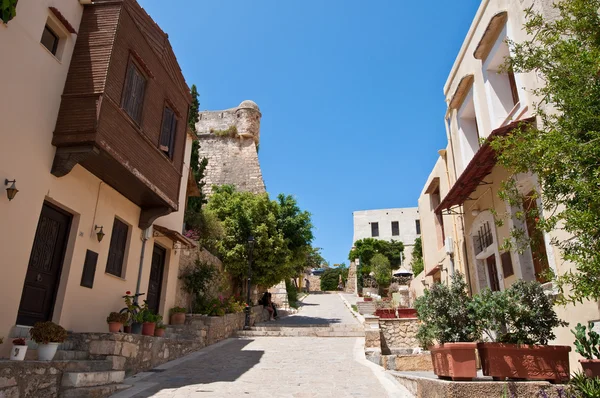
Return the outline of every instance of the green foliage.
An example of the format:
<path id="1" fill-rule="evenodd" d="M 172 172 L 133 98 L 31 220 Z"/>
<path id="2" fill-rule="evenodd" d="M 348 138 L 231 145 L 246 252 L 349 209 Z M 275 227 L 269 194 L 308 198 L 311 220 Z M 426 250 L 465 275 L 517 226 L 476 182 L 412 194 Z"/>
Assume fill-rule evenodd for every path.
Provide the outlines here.
<path id="1" fill-rule="evenodd" d="M 421 237 L 416 237 L 412 252 L 412 259 L 410 264 L 414 276 L 419 275 L 424 269 L 424 265 L 422 249 L 422 242 Z"/>
<path id="2" fill-rule="evenodd" d="M 569 388 L 568 392 L 571 393 L 573 398 L 600 398 L 600 377 L 588 377 L 582 372 L 576 372 L 571 378 L 569 384 Z"/>
<path id="3" fill-rule="evenodd" d="M 170 309 L 169 314 L 172 315 L 178 313 L 187 313 L 187 309 L 184 307 L 179 307 L 177 306 Z"/>
<path id="4" fill-rule="evenodd" d="M 44 322 L 37 322 L 30 331 L 30 333 L 32 340 L 39 344 L 60 343 L 66 340 L 67 336 L 67 331 L 62 327 L 50 321 Z"/>
<path id="5" fill-rule="evenodd" d="M 321 252 L 322 248 L 314 247 L 310 247 L 307 254 L 306 259 L 306 267 L 311 269 L 320 268 L 326 263 L 326 260 L 322 257 Z"/>
<path id="6" fill-rule="evenodd" d="M 6 24 L 15 17 L 16 17 L 16 8 L 18 0 L 1 0 L 1 5 L 0 9 L 1 17 L 2 21 Z"/>
<path id="7" fill-rule="evenodd" d="M 203 298 L 195 302 L 194 312 L 211 316 L 223 316 L 229 313 L 240 313 L 244 311 L 246 304 L 233 295 L 227 298 L 220 296 L 217 298 Z"/>
<path id="8" fill-rule="evenodd" d="M 252 265 L 253 283 L 265 286 L 272 286 L 284 279 L 294 277 L 304 268 L 312 239 L 312 225 L 309 213 L 300 210 L 292 196 L 279 195 L 277 201 L 270 200 L 268 194 L 257 194 L 236 191 L 232 185 L 213 187 L 213 194 L 207 207 L 220 221 L 224 231 L 223 237 L 216 244 L 217 251 L 224 264 L 226 271 L 242 285 L 247 275 L 248 259 L 248 237 L 253 236 L 255 240 Z"/>
<path id="9" fill-rule="evenodd" d="M 129 314 L 125 313 L 111 312 L 107 318 L 107 323 L 109 323 L 113 322 L 125 324 L 127 322 L 129 318 Z"/>
<path id="10" fill-rule="evenodd" d="M 400 253 L 404 251 L 404 246 L 402 242 L 393 240 L 390 242 L 372 238 L 367 238 L 356 241 L 354 244 L 355 248 L 351 250 L 348 257 L 350 261 L 354 261 L 356 258 L 360 258 L 360 269 L 362 275 L 368 275 L 371 271 L 371 261 L 374 255 L 377 253 L 383 254 L 389 261 L 392 268 L 398 268 L 400 265 Z"/>
<path id="11" fill-rule="evenodd" d="M 286 279 L 285 282 L 287 292 L 288 302 L 291 307 L 296 308 L 297 308 L 298 296 L 298 290 L 296 286 L 291 279 Z"/>
<path id="12" fill-rule="evenodd" d="M 424 290 L 424 295 L 415 300 L 415 306 L 421 323 L 416 337 L 422 347 L 426 349 L 435 342 L 442 344 L 450 342 L 473 342 L 478 340 L 481 334 L 471 302 L 472 300 L 467 293 L 467 285 L 461 273 L 457 272 L 452 276 L 452 281 L 450 285 L 438 283 L 433 284 L 432 288 Z"/>
<path id="13" fill-rule="evenodd" d="M 352 303 L 351 307 L 354 312 L 358 313 L 358 309 L 357 305 L 353 304 Z"/>
<path id="14" fill-rule="evenodd" d="M 540 214 L 538 224 L 542 231 L 550 231 L 559 228 L 576 238 L 556 239 L 552 242 L 562 251 L 565 260 L 575 264 L 575 271 L 557 277 L 557 283 L 564 295 L 564 301 L 576 302 L 589 298 L 595 300 L 600 299 L 600 200 L 597 190 L 600 185 L 600 88 L 600 16 L 598 12 L 600 0 L 562 0 L 555 3 L 559 17 L 550 19 L 529 10 L 526 16 L 525 30 L 532 38 L 522 43 L 509 42 L 512 57 L 506 66 L 518 73 L 532 73 L 545 84 L 532 92 L 540 100 L 534 105 L 539 122 L 537 126 L 524 126 L 517 132 L 493 141 L 491 146 L 500 153 L 498 162 L 510 171 L 509 181 L 520 173 L 531 172 L 535 174 L 540 185 L 545 218 Z M 508 188 L 504 194 L 519 204 L 518 192 Z"/>
<path id="15" fill-rule="evenodd" d="M 217 253 L 217 243 L 223 238 L 225 231 L 221 222 L 214 212 L 204 208 L 197 210 L 188 206 L 186 213 L 186 224 L 190 230 L 186 235 L 190 238 L 198 241 L 200 246 L 213 253 Z"/>
<path id="16" fill-rule="evenodd" d="M 206 292 L 209 285 L 213 280 L 217 271 L 213 265 L 202 261 L 200 259 L 196 259 L 193 268 L 179 278 L 183 280 L 184 289 L 189 293 L 193 295 L 195 301 L 207 296 Z"/>
<path id="17" fill-rule="evenodd" d="M 535 281 L 528 282 L 523 280 L 519 280 L 505 290 L 492 292 L 488 289 L 474 297 L 472 306 L 478 320 L 479 327 L 493 340 L 504 343 L 523 344 L 548 344 L 548 341 L 556 338 L 552 330 L 556 327 L 568 324 L 558 319 L 551 300 L 545 293 L 539 282 Z"/>
<path id="18" fill-rule="evenodd" d="M 387 287 L 391 283 L 392 277 L 392 270 L 390 266 L 390 263 L 387 257 L 380 253 L 376 253 L 372 258 L 371 263 L 374 274 L 375 279 L 377 283 L 380 287 Z"/>
<path id="19" fill-rule="evenodd" d="M 192 84 L 190 93 L 192 97 L 192 102 L 189 109 L 188 121 L 188 125 L 191 130 L 196 133 L 197 132 L 196 128 L 196 124 L 199 120 L 199 110 L 200 106 L 199 99 L 199 94 L 196 85 Z"/>
<path id="20" fill-rule="evenodd" d="M 321 276 L 320 281 L 320 287 L 321 291 L 334 291 L 338 290 L 339 282 L 339 278 L 342 272 L 342 268 L 330 268 L 325 270 Z"/>
<path id="21" fill-rule="evenodd" d="M 211 129 L 210 132 L 211 133 L 219 137 L 229 137 L 233 138 L 237 137 L 238 133 L 237 127 L 234 124 L 226 129 L 220 130 Z"/>
<path id="22" fill-rule="evenodd" d="M 600 359 L 600 353 L 599 349 L 600 341 L 600 335 L 593 330 L 593 323 L 589 322 L 588 326 L 589 330 L 586 338 L 586 327 L 578 323 L 574 330 L 570 330 L 575 335 L 575 340 L 574 344 L 576 348 L 576 352 L 585 358 L 590 360 L 593 359 Z"/>

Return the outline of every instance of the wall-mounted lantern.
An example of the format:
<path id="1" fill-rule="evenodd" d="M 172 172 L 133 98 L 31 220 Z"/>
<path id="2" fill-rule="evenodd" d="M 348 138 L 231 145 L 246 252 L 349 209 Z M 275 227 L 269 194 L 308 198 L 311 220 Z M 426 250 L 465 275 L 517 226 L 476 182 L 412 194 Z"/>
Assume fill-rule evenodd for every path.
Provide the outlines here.
<path id="1" fill-rule="evenodd" d="M 5 185 L 9 185 L 7 184 L 11 183 L 13 184 L 10 187 L 6 188 L 8 200 L 11 201 L 16 195 L 19 191 L 15 186 L 16 180 L 11 180 L 5 179 Z"/>
<path id="2" fill-rule="evenodd" d="M 95 225 L 95 230 L 99 230 L 96 234 L 99 243 L 100 242 L 104 239 L 105 234 L 103 231 L 103 226 L 99 226 Z"/>

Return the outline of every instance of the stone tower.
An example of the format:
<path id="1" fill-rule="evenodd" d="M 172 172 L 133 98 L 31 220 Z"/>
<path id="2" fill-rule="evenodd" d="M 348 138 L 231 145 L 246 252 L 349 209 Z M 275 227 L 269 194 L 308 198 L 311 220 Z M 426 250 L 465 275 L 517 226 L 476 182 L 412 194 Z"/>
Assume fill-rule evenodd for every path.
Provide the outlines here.
<path id="1" fill-rule="evenodd" d="M 258 158 L 258 147 L 260 139 L 260 122 L 262 115 L 257 104 L 249 100 L 245 100 L 238 107 L 220 111 L 204 111 L 199 113 L 199 120 L 196 127 L 200 141 L 199 159 L 208 158 L 208 162 L 205 173 L 205 182 L 204 193 L 210 197 L 213 185 L 233 184 L 238 190 L 256 193 L 266 193 Z"/>

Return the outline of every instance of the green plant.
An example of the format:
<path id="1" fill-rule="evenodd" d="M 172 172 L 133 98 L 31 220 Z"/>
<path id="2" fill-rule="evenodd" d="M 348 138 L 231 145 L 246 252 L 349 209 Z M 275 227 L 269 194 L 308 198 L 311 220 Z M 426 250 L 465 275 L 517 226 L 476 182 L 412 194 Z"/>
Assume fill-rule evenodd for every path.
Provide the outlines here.
<path id="1" fill-rule="evenodd" d="M 210 129 L 210 133 L 211 133 L 219 137 L 228 137 L 235 138 L 238 134 L 237 126 L 233 125 L 226 129 L 218 130 L 214 129 Z"/>
<path id="2" fill-rule="evenodd" d="M 498 342 L 517 344 L 546 344 L 555 337 L 553 329 L 559 326 L 566 326 L 567 323 L 558 319 L 551 300 L 545 293 L 539 282 L 519 280 L 504 291 L 493 292 L 486 290 L 479 295 L 475 296 L 471 305 L 475 313 L 479 327 L 492 339 Z"/>
<path id="3" fill-rule="evenodd" d="M 164 323 L 160 322 L 158 322 L 155 327 L 155 329 L 166 329 L 166 325 Z"/>
<path id="4" fill-rule="evenodd" d="M 360 267 L 363 275 L 371 273 L 371 261 L 374 255 L 378 253 L 382 254 L 389 260 L 390 266 L 396 268 L 400 266 L 400 255 L 404 250 L 404 245 L 402 242 L 393 240 L 388 241 L 371 238 L 366 238 L 355 241 L 354 248 L 350 252 L 348 258 L 351 262 L 358 258 L 361 260 Z"/>
<path id="5" fill-rule="evenodd" d="M 416 276 L 420 274 L 424 269 L 424 263 L 422 251 L 422 242 L 421 237 L 415 238 L 415 240 L 412 252 L 412 259 L 410 264 L 412 269 L 413 275 Z"/>
<path id="6" fill-rule="evenodd" d="M 159 315 L 155 314 L 150 310 L 146 308 L 140 312 L 141 322 L 139 323 L 156 323 L 160 317 L 161 320 L 163 318 Z"/>
<path id="7" fill-rule="evenodd" d="M 195 297 L 196 300 L 205 295 L 209 285 L 213 280 L 217 272 L 216 268 L 212 264 L 204 262 L 199 259 L 196 259 L 194 267 L 185 274 L 179 278 L 183 280 L 184 289 Z"/>
<path id="8" fill-rule="evenodd" d="M 2 21 L 6 24 L 7 23 L 16 16 L 16 8 L 18 0 L 2 0 L 0 3 L 0 9 L 1 17 Z"/>
<path id="9" fill-rule="evenodd" d="M 298 297 L 298 290 L 295 284 L 296 283 L 293 283 L 291 279 L 285 279 L 285 282 L 289 305 L 292 306 L 296 305 L 297 307 Z"/>
<path id="10" fill-rule="evenodd" d="M 357 305 L 353 304 L 352 303 L 351 307 L 353 311 L 358 313 L 358 309 Z"/>
<path id="11" fill-rule="evenodd" d="M 388 287 L 391 282 L 392 278 L 392 270 L 390 264 L 390 262 L 387 257 L 380 253 L 376 253 L 372 258 L 371 263 L 374 274 L 375 279 L 377 283 L 381 288 Z"/>
<path id="12" fill-rule="evenodd" d="M 339 278 L 341 274 L 341 269 L 337 268 L 329 268 L 324 271 L 321 275 L 320 282 L 320 287 L 321 291 L 333 291 L 337 290 L 339 283 Z"/>
<path id="13" fill-rule="evenodd" d="M 572 394 L 577 398 L 600 398 L 600 377 L 588 377 L 582 372 L 576 372 L 571 378 L 569 384 L 569 389 Z"/>
<path id="14" fill-rule="evenodd" d="M 434 342 L 441 344 L 452 342 L 474 342 L 480 338 L 481 332 L 476 321 L 474 310 L 471 304 L 472 300 L 468 295 L 466 290 L 467 286 L 462 274 L 456 272 L 452 277 L 450 285 L 437 283 L 430 288 L 425 290 L 424 295 L 418 298 L 415 303 L 419 319 L 421 323 L 416 337 L 423 348 L 427 348 Z"/>
<path id="15" fill-rule="evenodd" d="M 129 314 L 125 313 L 111 312 L 107 318 L 107 323 L 115 322 L 117 323 L 126 324 L 129 318 Z"/>
<path id="16" fill-rule="evenodd" d="M 37 322 L 30 331 L 31 338 L 38 344 L 60 343 L 66 340 L 67 336 L 67 331 L 62 327 L 50 321 L 44 322 Z"/>
<path id="17" fill-rule="evenodd" d="M 179 307 L 177 306 L 170 309 L 169 314 L 172 315 L 178 313 L 187 313 L 187 309 L 184 307 Z"/>
<path id="18" fill-rule="evenodd" d="M 576 348 L 576 352 L 578 353 L 588 360 L 596 359 L 600 359 L 600 353 L 599 349 L 600 341 L 600 335 L 593 330 L 593 323 L 589 322 L 588 326 L 589 330 L 586 338 L 586 327 L 578 323 L 574 330 L 570 331 L 575 335 L 575 340 L 574 344 Z"/>

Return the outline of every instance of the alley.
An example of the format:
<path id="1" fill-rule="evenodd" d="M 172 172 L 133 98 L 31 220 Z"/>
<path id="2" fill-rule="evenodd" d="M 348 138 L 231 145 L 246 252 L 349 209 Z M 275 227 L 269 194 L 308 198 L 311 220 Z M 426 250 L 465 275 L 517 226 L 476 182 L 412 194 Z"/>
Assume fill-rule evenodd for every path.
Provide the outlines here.
<path id="1" fill-rule="evenodd" d="M 291 398 L 312 397 L 410 397 L 400 392 L 399 386 L 380 368 L 364 359 L 362 338 L 348 337 L 254 337 L 227 340 L 135 377 L 131 388 L 113 396 L 119 398 L 178 397 L 287 397 Z M 287 328 L 332 325 L 359 325 L 338 294 L 318 294 L 307 297 L 299 313 L 275 322 L 268 322 L 269 326 L 279 325 Z"/>

